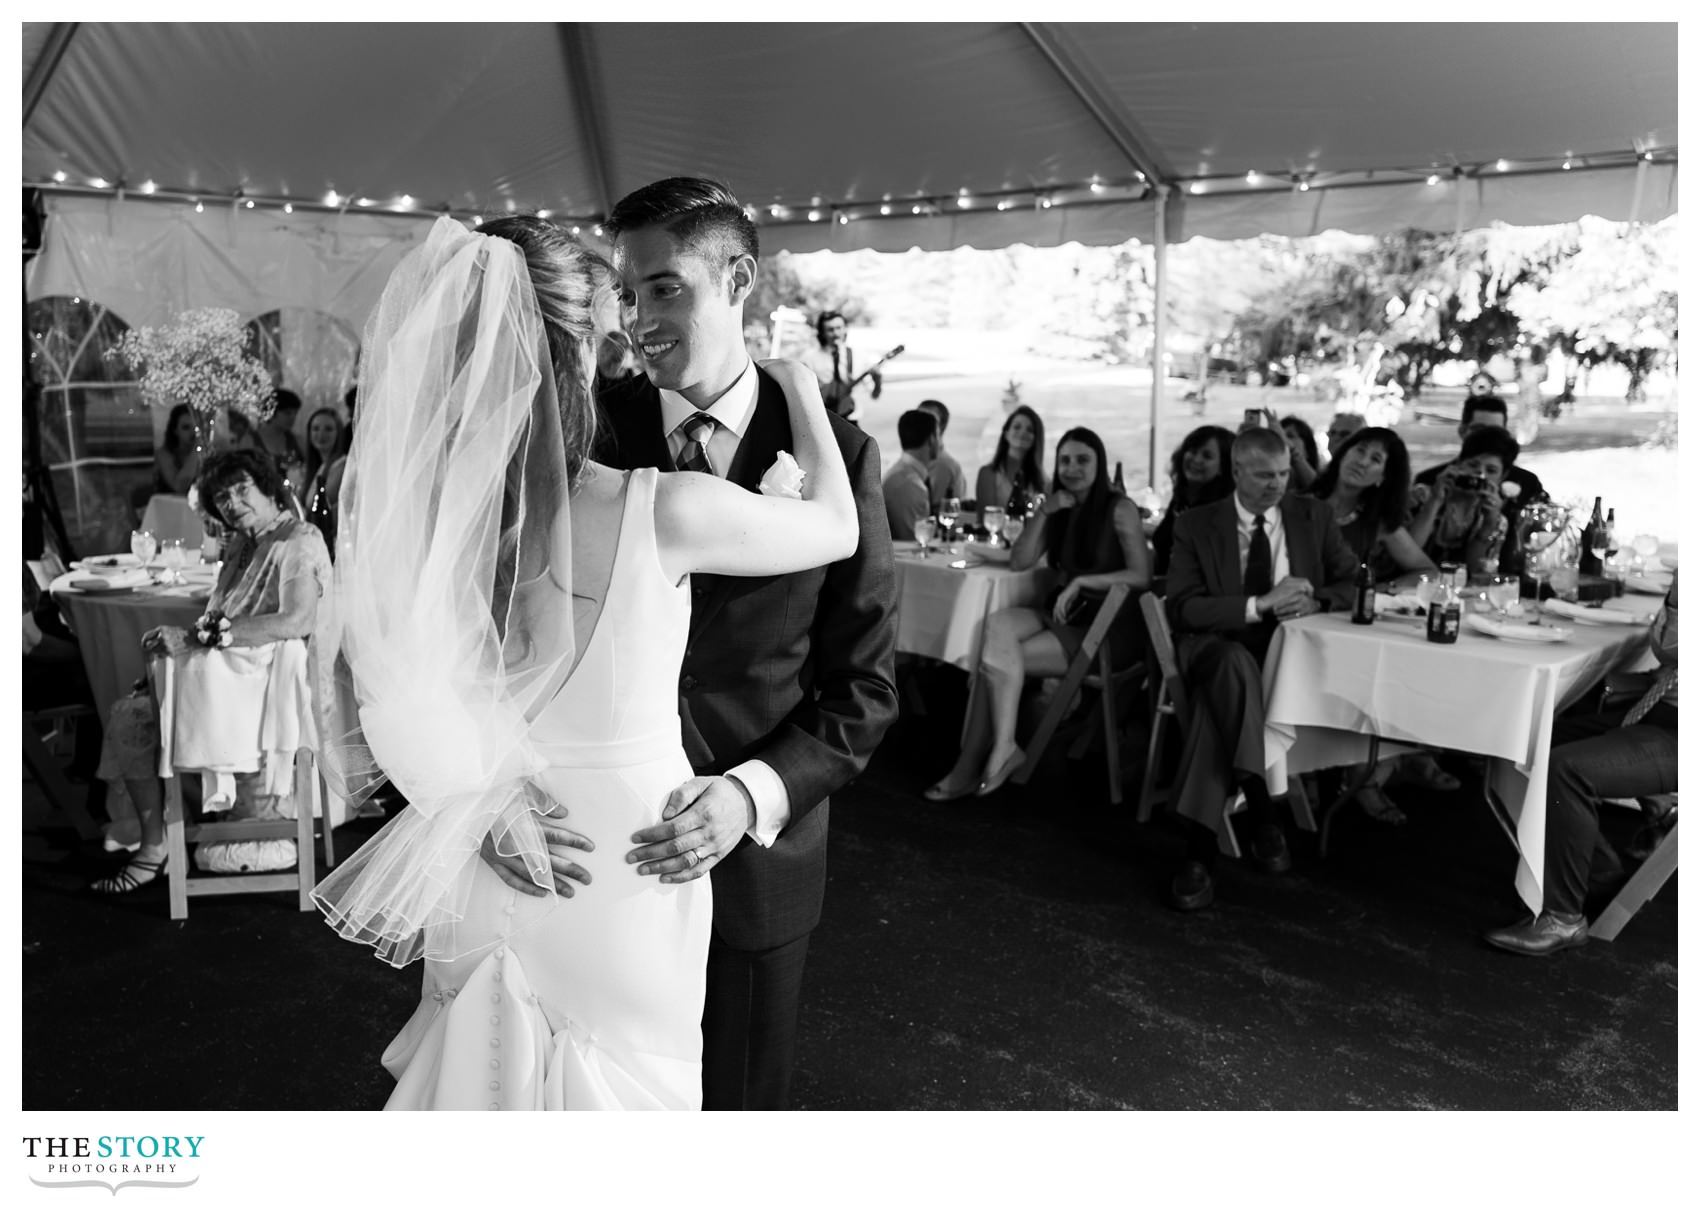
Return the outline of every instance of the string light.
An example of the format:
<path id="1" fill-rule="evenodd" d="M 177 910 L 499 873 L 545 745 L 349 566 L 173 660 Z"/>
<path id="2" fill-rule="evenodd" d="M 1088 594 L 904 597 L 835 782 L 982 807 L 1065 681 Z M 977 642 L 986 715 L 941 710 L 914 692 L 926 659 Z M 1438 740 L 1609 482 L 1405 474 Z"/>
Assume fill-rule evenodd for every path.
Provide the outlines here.
<path id="1" fill-rule="evenodd" d="M 1103 192 L 1105 187 L 1103 183 L 1095 179 L 1089 183 L 1090 192 L 1094 194 L 1098 194 Z"/>
<path id="2" fill-rule="evenodd" d="M 324 197 L 324 204 L 329 207 L 334 207 L 338 206 L 340 200 L 336 191 L 333 189 L 327 191 Z"/>
<path id="3" fill-rule="evenodd" d="M 1258 180 L 1259 176 L 1256 170 L 1251 170 L 1246 173 L 1245 181 L 1249 184 L 1256 184 Z"/>
<path id="4" fill-rule="evenodd" d="M 956 204 L 959 208 L 966 209 L 971 206 L 972 198 L 964 194 L 958 196 Z"/>
<path id="5" fill-rule="evenodd" d="M 1040 206 L 1045 209 L 1051 208 L 1054 203 L 1054 199 L 1048 194 L 1040 197 Z"/>
<path id="6" fill-rule="evenodd" d="M 912 215 L 919 215 L 923 213 L 923 207 L 919 204 L 912 205 Z"/>
<path id="7" fill-rule="evenodd" d="M 204 209 L 203 205 L 198 199 L 195 203 L 195 212 L 198 214 L 203 213 Z"/>
<path id="8" fill-rule="evenodd" d="M 150 195 L 154 193 L 157 185 L 151 179 L 143 182 L 139 190 L 146 195 Z"/>
<path id="9" fill-rule="evenodd" d="M 551 211 L 547 209 L 539 209 L 536 213 L 538 218 L 543 219 L 547 219 L 551 216 Z"/>
<path id="10" fill-rule="evenodd" d="M 1642 160 L 1651 162 L 1654 158 L 1654 153 L 1650 150 L 1643 153 Z"/>
<path id="11" fill-rule="evenodd" d="M 53 172 L 52 179 L 57 183 L 63 183 L 67 178 L 67 174 L 62 170 Z"/>
<path id="12" fill-rule="evenodd" d="M 1433 186 L 1440 183 L 1440 178 L 1438 174 L 1430 174 L 1427 178 L 1427 184 Z"/>
<path id="13" fill-rule="evenodd" d="M 889 216 L 892 212 L 892 207 L 888 204 L 882 204 L 879 213 L 883 216 Z"/>
<path id="14" fill-rule="evenodd" d="M 1003 211 L 1008 209 L 1013 205 L 1011 201 L 1007 199 L 1002 199 L 997 204 L 996 210 Z"/>
<path id="15" fill-rule="evenodd" d="M 819 220 L 821 216 L 820 210 L 816 209 L 811 209 L 808 213 L 807 217 L 810 222 L 815 222 Z"/>
<path id="16" fill-rule="evenodd" d="M 245 207 L 248 209 L 253 209 L 255 205 L 254 201 L 251 199 L 245 200 Z"/>
<path id="17" fill-rule="evenodd" d="M 593 234 L 598 237 L 604 236 L 604 229 L 599 223 L 593 227 Z"/>
<path id="18" fill-rule="evenodd" d="M 414 200 L 411 195 L 403 194 L 397 200 L 399 206 L 403 208 L 412 208 L 414 205 Z"/>
<path id="19" fill-rule="evenodd" d="M 1204 182 L 1196 181 L 1191 183 L 1189 188 L 1189 192 L 1195 195 L 1202 194 L 1205 189 Z"/>
<path id="20" fill-rule="evenodd" d="M 1567 152 L 1567 157 L 1563 162 L 1560 169 L 1567 171 L 1571 170 L 1572 166 L 1572 162 Z"/>
<path id="21" fill-rule="evenodd" d="M 1509 167 L 1508 161 L 1502 158 L 1497 160 L 1495 166 L 1496 170 L 1503 173 L 1507 171 Z"/>
<path id="22" fill-rule="evenodd" d="M 1298 183 L 1298 188 L 1300 192 L 1309 192 L 1311 185 L 1308 179 L 1300 179 Z"/>
<path id="23" fill-rule="evenodd" d="M 109 183 L 106 179 L 99 177 L 94 177 L 89 179 L 89 184 L 92 188 L 99 189 L 108 189 Z"/>
<path id="24" fill-rule="evenodd" d="M 288 203 L 286 202 L 283 208 L 284 214 L 293 214 L 293 207 L 292 203 Z"/>
<path id="25" fill-rule="evenodd" d="M 837 222 L 841 225 L 847 225 L 850 220 L 848 215 L 842 212 L 837 215 Z"/>
<path id="26" fill-rule="evenodd" d="M 471 222 L 474 227 L 480 226 L 482 223 L 482 216 L 476 214 L 472 216 Z M 575 227 L 574 231 L 576 235 L 577 230 Z"/>

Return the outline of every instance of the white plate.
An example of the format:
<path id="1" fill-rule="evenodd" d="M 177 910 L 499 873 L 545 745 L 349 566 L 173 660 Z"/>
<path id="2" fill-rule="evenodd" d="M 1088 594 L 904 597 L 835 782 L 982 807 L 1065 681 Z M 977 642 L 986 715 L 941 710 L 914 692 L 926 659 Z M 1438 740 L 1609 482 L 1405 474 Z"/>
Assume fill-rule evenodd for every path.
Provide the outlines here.
<path id="1" fill-rule="evenodd" d="M 1011 557 L 1011 549 L 1003 546 L 977 542 L 970 542 L 965 545 L 966 552 L 981 559 L 984 563 L 1003 565 L 1007 565 Z"/>
<path id="2" fill-rule="evenodd" d="M 141 567 L 141 559 L 130 553 L 117 553 L 110 555 L 97 556 L 71 562 L 70 568 L 97 573 L 110 572 Z"/>
<path id="3" fill-rule="evenodd" d="M 1570 638 L 1572 632 L 1570 628 L 1543 624 L 1497 623 L 1478 615 L 1465 615 L 1466 627 L 1498 639 L 1524 643 L 1546 643 L 1561 642 Z"/>

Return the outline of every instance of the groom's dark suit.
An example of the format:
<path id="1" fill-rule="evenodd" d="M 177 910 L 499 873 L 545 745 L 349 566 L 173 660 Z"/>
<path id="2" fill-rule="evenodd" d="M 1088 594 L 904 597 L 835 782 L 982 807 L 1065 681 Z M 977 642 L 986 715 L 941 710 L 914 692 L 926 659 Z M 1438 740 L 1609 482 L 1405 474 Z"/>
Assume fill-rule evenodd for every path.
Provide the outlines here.
<path id="1" fill-rule="evenodd" d="M 832 424 L 856 498 L 861 539 L 853 556 L 834 564 L 790 575 L 747 578 L 697 575 L 679 697 L 684 746 L 698 774 L 720 774 L 752 758 L 769 764 L 786 787 L 791 816 L 773 846 L 764 848 L 746 837 L 713 868 L 714 920 L 704 1021 L 704 1109 L 783 1108 L 787 1098 L 798 994 L 808 935 L 819 921 L 825 886 L 828 796 L 860 773 L 898 711 L 894 677 L 896 583 L 880 487 L 880 457 L 874 440 L 834 416 Z M 597 460 L 618 468 L 673 467 L 657 389 L 643 376 L 613 384 L 598 396 L 604 424 Z M 760 369 L 757 404 L 725 478 L 754 492 L 780 450 L 793 450 L 785 393 Z"/>

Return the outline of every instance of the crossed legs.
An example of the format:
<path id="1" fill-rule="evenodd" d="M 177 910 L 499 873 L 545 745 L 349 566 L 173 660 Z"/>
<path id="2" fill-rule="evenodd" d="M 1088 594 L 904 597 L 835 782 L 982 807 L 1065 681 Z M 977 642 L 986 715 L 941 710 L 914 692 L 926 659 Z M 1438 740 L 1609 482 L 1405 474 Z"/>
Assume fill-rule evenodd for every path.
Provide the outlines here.
<path id="1" fill-rule="evenodd" d="M 1059 677 L 1066 673 L 1070 661 L 1058 637 L 1047 629 L 1041 611 L 1024 607 L 997 611 L 987 618 L 982 654 L 978 671 L 979 691 L 970 695 L 969 717 L 959 758 L 949 774 L 926 793 L 929 799 L 941 800 L 965 796 L 983 785 L 994 790 L 1026 757 L 1015 740 L 1022 688 L 1028 677 Z"/>

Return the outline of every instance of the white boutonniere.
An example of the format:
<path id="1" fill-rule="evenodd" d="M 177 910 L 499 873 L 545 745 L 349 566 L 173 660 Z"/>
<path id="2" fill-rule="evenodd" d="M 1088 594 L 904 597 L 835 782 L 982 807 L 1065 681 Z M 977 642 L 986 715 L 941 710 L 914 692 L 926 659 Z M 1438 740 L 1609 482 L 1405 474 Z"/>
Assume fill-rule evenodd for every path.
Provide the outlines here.
<path id="1" fill-rule="evenodd" d="M 778 452 L 776 460 L 764 474 L 759 485 L 762 494 L 801 500 L 806 474 L 787 451 Z"/>

